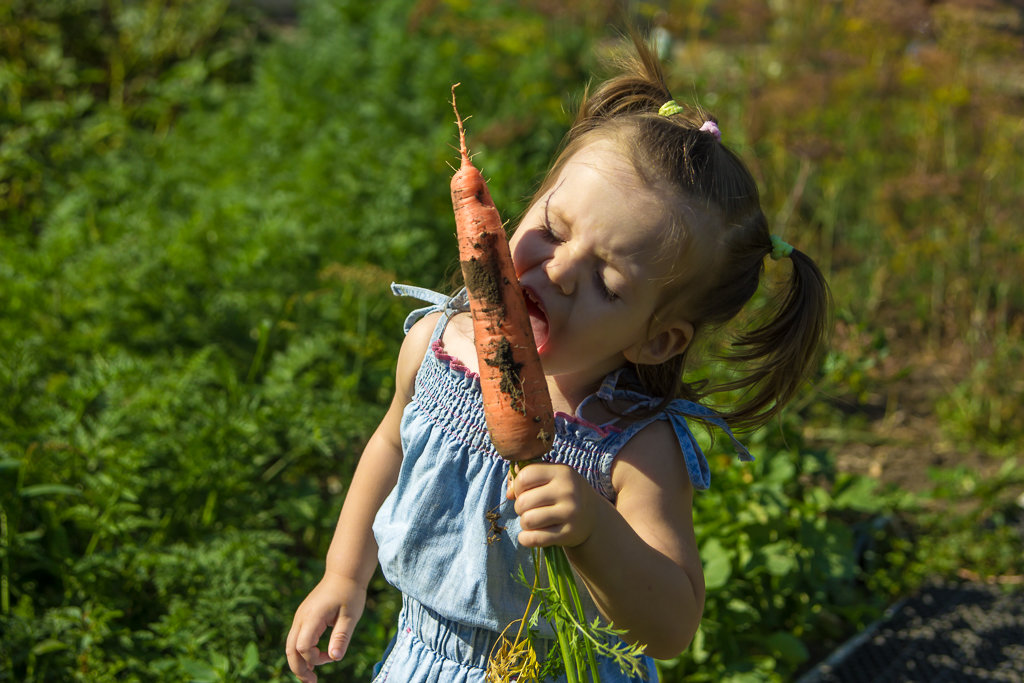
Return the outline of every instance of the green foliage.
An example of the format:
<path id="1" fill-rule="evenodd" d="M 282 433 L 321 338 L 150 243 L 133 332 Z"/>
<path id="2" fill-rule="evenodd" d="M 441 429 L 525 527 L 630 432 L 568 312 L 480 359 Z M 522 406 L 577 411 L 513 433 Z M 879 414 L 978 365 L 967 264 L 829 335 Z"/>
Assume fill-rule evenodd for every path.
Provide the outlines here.
<path id="1" fill-rule="evenodd" d="M 558 547 L 546 547 L 532 551 L 532 580 L 527 580 L 524 566 L 516 567 L 518 581 L 530 590 L 530 597 L 523 616 L 505 627 L 500 639 L 500 646 L 490 653 L 487 664 L 486 677 L 489 682 L 506 683 L 513 680 L 529 681 L 552 680 L 563 676 L 568 683 L 599 682 L 598 658 L 608 659 L 625 675 L 633 677 L 647 675 L 643 657 L 646 645 L 626 643 L 621 637 L 626 633 L 598 616 L 589 622 L 582 604 L 573 569 L 563 549 Z M 538 628 L 542 618 L 555 637 L 543 636 Z M 539 659 L 536 645 L 542 640 L 546 643 L 547 655 Z M 546 575 L 546 582 L 542 583 L 541 575 Z"/>
<path id="2" fill-rule="evenodd" d="M 602 42 L 612 2 L 469 3 L 462 0 L 307 1 L 298 26 L 275 29 L 241 3 L 77 0 L 73 2 L 9 0 L 0 12 L 0 375 L 0 681 L 285 681 L 283 643 L 293 609 L 316 580 L 356 458 L 390 399 L 401 320 L 410 306 L 387 293 L 392 279 L 442 287 L 455 262 L 447 164 L 455 160 L 448 89 L 460 80 L 459 108 L 471 114 L 471 144 L 507 219 L 521 211 L 556 146 Z M 1021 173 L 1020 101 L 999 88 L 1014 38 L 938 4 L 923 35 L 918 5 L 876 16 L 876 3 L 730 2 L 662 3 L 670 11 L 650 16 L 677 38 L 670 63 L 680 94 L 692 88 L 721 120 L 728 143 L 752 161 L 779 231 L 808 252 L 822 255 L 841 310 L 836 343 L 818 380 L 821 392 L 859 406 L 874 405 L 900 366 L 901 339 L 925 338 L 933 355 L 967 359 L 938 410 L 949 438 L 1014 455 L 1024 433 L 1018 412 L 1022 294 L 1016 222 Z M 662 667 L 665 681 L 784 680 L 868 621 L 933 569 L 950 575 L 965 566 L 1021 574 L 1014 497 L 1023 485 L 1011 464 L 991 480 L 970 471 L 935 472 L 933 495 L 914 500 L 840 473 L 803 436 L 812 423 L 849 435 L 855 427 L 829 400 L 796 405 L 780 424 L 753 437 L 758 462 L 740 467 L 716 451 L 713 489 L 698 497 L 694 515 L 709 587 L 705 619 L 692 649 Z M 349 656 L 333 668 L 338 679 L 365 679 L 391 634 L 399 601 L 378 576 Z"/>
<path id="3" fill-rule="evenodd" d="M 1006 460 L 998 472 L 985 478 L 965 467 L 955 467 L 948 470 L 934 470 L 929 474 L 936 484 L 930 502 L 917 521 L 923 528 L 921 554 L 929 558 L 930 568 L 946 575 L 960 574 L 967 578 L 1019 576 L 1022 571 L 1020 547 L 1024 530 L 1024 474 L 1015 456 Z M 983 507 L 972 503 L 977 500 L 985 501 Z"/>
<path id="4" fill-rule="evenodd" d="M 977 443 L 995 453 L 1017 456 L 1022 428 L 1018 397 L 1024 394 L 1024 376 L 1008 370 L 1024 366 L 1024 353 L 1019 344 L 1020 334 L 1015 331 L 1009 333 L 999 332 L 978 344 L 978 358 L 973 358 L 968 376 L 956 384 L 936 406 L 937 415 L 948 425 L 947 434 L 967 448 Z"/>
<path id="5" fill-rule="evenodd" d="M 133 127 L 164 133 L 181 109 L 214 97 L 218 90 L 208 87 L 246 79 L 253 42 L 262 26 L 257 15 L 237 8 L 228 13 L 229 0 L 187 0 L 170 4 L 159 0 L 130 0 L 116 3 L 99 0 L 7 0 L 0 4 L 0 148 L 0 220 L 9 236 L 31 240 L 40 233 L 53 201 L 64 195 L 82 161 L 120 147 Z"/>
<path id="6" fill-rule="evenodd" d="M 796 447 L 801 438 L 791 423 L 778 432 L 766 428 L 751 440 L 757 460 L 748 466 L 735 464 L 731 453 L 717 453 L 711 460 L 714 479 L 711 489 L 696 496 L 694 512 L 707 592 L 705 615 L 693 644 L 681 658 L 661 664 L 665 681 L 789 680 L 795 671 L 810 661 L 812 645 L 820 656 L 876 617 L 912 577 L 899 575 L 911 569 L 912 556 L 897 557 L 905 538 L 892 534 L 890 517 L 908 503 L 893 494 L 883 494 L 872 480 L 835 473 L 825 454 Z"/>
<path id="7" fill-rule="evenodd" d="M 393 299 L 386 286 L 394 279 L 437 285 L 448 271 L 452 222 L 447 186 L 454 133 L 448 100 L 452 81 L 466 80 L 459 102 L 474 118 L 477 159 L 512 199 L 500 198 L 512 210 L 526 198 L 565 122 L 558 120 L 565 84 L 581 82 L 582 32 L 526 9 L 431 7 L 405 2 L 308 4 L 301 26 L 267 44 L 228 3 L 97 2 L 4 6 L 4 68 L 0 188 L 9 247 L 0 252 L 0 387 L 0 680 L 286 680 L 283 643 L 292 611 L 322 569 L 327 543 L 358 454 L 389 401 L 405 303 Z M 389 637 L 398 603 L 377 579 L 356 642 L 339 675 L 365 678 Z M 486 163 L 488 139 L 501 144 L 509 156 Z M 564 37 L 556 51 L 536 52 L 557 31 Z M 503 81 L 492 77 L 498 64 L 514 65 Z M 511 115 L 525 112 L 533 119 L 512 128 Z M 473 59 L 483 37 L 489 57 Z M 506 21 L 520 33 L 493 32 Z"/>

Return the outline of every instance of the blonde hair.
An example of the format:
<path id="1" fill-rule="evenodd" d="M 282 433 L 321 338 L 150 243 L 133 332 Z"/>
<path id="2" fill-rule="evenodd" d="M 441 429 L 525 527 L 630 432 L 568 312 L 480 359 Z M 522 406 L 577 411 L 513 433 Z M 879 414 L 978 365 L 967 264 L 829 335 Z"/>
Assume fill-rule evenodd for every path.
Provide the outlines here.
<path id="1" fill-rule="evenodd" d="M 574 124 L 563 139 L 562 148 L 534 198 L 534 202 L 548 192 L 570 158 L 590 142 L 609 139 L 621 145 L 641 179 L 681 200 L 667 202 L 666 210 L 671 214 L 669 239 L 677 241 L 679 261 L 692 249 L 702 249 L 699 273 L 680 273 L 664 288 L 658 318 L 681 312 L 697 332 L 724 325 L 741 311 L 757 291 L 764 272 L 764 259 L 774 249 L 755 180 L 744 163 L 713 134 L 700 129 L 708 121 L 718 122 L 700 107 L 683 106 L 667 117 L 658 111 L 671 97 L 657 55 L 634 33 L 635 53 L 619 59 L 620 74 L 602 83 L 593 93 L 585 93 Z M 735 427 L 754 427 L 772 418 L 794 394 L 814 364 L 828 328 L 830 299 L 826 282 L 814 262 L 803 252 L 792 250 L 790 279 L 767 321 L 735 338 L 725 359 L 736 366 L 735 379 L 713 386 L 703 382 L 685 382 L 683 376 L 689 350 L 658 366 L 637 366 L 637 374 L 645 392 L 664 399 L 661 408 L 676 397 L 700 402 L 713 393 L 740 390 L 740 401 L 718 413 Z"/>

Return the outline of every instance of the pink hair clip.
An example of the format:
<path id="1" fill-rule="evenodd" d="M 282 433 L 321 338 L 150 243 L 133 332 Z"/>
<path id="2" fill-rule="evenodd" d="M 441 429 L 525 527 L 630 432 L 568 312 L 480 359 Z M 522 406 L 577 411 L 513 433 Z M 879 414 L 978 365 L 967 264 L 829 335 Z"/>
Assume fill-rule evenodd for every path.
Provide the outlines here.
<path id="1" fill-rule="evenodd" d="M 706 120 L 699 130 L 708 133 L 714 137 L 716 141 L 721 142 L 721 131 L 715 122 L 711 120 Z"/>

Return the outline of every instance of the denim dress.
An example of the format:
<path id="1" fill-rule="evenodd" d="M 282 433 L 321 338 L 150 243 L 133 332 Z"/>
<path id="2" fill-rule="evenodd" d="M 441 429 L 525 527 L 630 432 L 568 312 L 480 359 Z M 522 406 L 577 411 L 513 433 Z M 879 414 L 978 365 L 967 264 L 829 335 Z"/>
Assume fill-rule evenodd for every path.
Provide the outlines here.
<path id="1" fill-rule="evenodd" d="M 518 546 L 520 527 L 513 503 L 505 498 L 509 464 L 495 452 L 486 430 L 478 376 L 445 352 L 441 337 L 452 315 L 469 309 L 464 292 L 453 298 L 417 287 L 393 285 L 395 294 L 417 297 L 433 304 L 412 312 L 405 322 L 406 333 L 423 315 L 442 311 L 415 379 L 414 395 L 404 412 L 401 424 L 403 459 L 396 485 L 382 505 L 372 525 L 384 577 L 403 594 L 396 635 L 377 668 L 373 683 L 484 683 L 487 661 L 504 628 L 522 616 L 531 591 L 518 577 L 520 567 L 529 581 L 534 577 L 530 549 Z M 667 418 L 675 429 L 694 487 L 705 490 L 710 480 L 707 463 L 683 415 L 693 416 L 721 427 L 731 439 L 733 434 L 713 412 L 697 404 L 676 400 L 662 413 L 628 422 L 621 428 L 612 423 L 595 425 L 576 415 L 557 413 L 553 448 L 543 460 L 572 466 L 606 499 L 615 502 L 610 473 L 617 453 L 629 439 L 654 420 Z M 612 373 L 592 399 L 627 399 L 639 409 L 659 404 L 659 400 L 619 388 L 620 371 Z M 654 661 L 645 657 L 646 679 L 625 676 L 612 661 L 599 661 L 603 683 L 658 679 Z M 591 622 L 598 613 L 582 584 L 579 589 Z M 742 459 L 752 459 L 746 449 L 732 438 Z M 551 629 L 540 620 L 541 635 L 551 637 Z"/>

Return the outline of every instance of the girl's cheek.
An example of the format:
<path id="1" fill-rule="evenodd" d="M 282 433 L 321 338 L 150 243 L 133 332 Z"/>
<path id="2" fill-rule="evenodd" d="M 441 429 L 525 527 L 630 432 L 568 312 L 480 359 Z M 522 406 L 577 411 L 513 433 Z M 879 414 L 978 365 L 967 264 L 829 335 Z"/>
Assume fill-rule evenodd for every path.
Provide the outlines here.
<path id="1" fill-rule="evenodd" d="M 521 277 L 523 273 L 529 270 L 543 260 L 541 252 L 537 244 L 540 240 L 522 232 L 518 232 L 513 235 L 510 245 L 511 254 L 517 277 Z"/>

